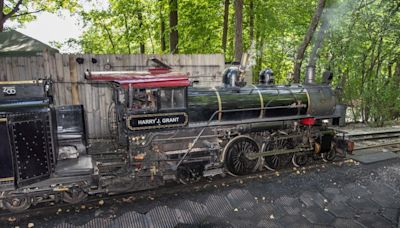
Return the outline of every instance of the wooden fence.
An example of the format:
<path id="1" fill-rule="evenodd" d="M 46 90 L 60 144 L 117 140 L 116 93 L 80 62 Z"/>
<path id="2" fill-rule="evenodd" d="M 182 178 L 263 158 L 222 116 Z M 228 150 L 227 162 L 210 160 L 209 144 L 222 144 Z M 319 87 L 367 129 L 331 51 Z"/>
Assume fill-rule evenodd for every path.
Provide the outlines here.
<path id="1" fill-rule="evenodd" d="M 150 67 L 149 59 L 154 57 L 159 59 L 169 65 L 175 70 L 187 73 L 191 80 L 198 80 L 200 83 L 195 86 L 215 86 L 221 83 L 224 66 L 224 56 L 219 54 L 203 55 L 91 55 L 87 54 L 83 55 L 74 55 L 60 54 L 50 55 L 44 54 L 43 56 L 29 57 L 4 57 L 0 58 L 0 81 L 27 80 L 45 78 L 51 78 L 54 83 L 54 93 L 56 105 L 77 104 L 83 104 L 86 112 L 86 119 L 88 126 L 88 134 L 90 139 L 105 138 L 110 137 L 108 122 L 108 111 L 112 101 L 112 90 L 105 84 L 95 83 L 84 80 L 84 73 L 86 70 L 95 71 L 116 71 L 143 70 Z"/>

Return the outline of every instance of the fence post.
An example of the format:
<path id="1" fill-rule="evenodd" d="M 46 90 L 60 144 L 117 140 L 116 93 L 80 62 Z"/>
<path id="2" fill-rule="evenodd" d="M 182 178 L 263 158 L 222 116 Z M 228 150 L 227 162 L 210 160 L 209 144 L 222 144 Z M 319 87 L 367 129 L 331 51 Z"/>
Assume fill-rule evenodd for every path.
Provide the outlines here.
<path id="1" fill-rule="evenodd" d="M 79 95 L 78 82 L 77 67 L 76 63 L 75 58 L 73 55 L 69 55 L 69 67 L 71 83 L 71 88 L 72 104 L 76 105 L 81 103 L 80 102 Z"/>
<path id="2" fill-rule="evenodd" d="M 43 50 L 43 56 L 44 64 L 44 68 L 45 78 L 50 78 L 51 80 L 50 70 L 49 53 L 48 49 L 47 48 Z"/>

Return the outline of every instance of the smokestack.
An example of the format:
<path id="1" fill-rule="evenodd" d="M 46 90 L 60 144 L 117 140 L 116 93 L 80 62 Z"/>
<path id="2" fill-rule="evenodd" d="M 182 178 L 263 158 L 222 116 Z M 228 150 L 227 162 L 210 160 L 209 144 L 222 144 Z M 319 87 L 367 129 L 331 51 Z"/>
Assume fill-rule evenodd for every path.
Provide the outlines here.
<path id="1" fill-rule="evenodd" d="M 315 66 L 312 66 L 310 65 L 306 67 L 305 84 L 314 84 L 315 82 Z"/>

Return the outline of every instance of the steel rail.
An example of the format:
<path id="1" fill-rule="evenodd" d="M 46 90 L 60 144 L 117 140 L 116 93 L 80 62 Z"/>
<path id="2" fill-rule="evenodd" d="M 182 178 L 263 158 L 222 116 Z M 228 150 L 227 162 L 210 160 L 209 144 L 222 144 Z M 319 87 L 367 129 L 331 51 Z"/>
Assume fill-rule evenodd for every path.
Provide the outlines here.
<path id="1" fill-rule="evenodd" d="M 400 141 L 396 141 L 398 142 L 385 143 L 373 145 L 370 145 L 362 147 L 358 147 L 354 148 L 354 151 L 368 149 L 376 148 L 380 147 L 384 147 L 396 145 L 400 145 Z"/>

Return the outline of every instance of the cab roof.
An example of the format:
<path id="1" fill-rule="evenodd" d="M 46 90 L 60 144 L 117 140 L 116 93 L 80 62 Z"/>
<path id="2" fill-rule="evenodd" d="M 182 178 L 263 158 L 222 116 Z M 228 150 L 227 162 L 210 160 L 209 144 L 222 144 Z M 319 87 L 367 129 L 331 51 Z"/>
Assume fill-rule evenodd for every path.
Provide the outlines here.
<path id="1" fill-rule="evenodd" d="M 158 68 L 154 69 L 150 69 L 146 71 L 105 71 L 93 72 L 87 71 L 85 74 L 86 79 L 93 81 L 113 82 L 119 84 L 121 87 L 126 88 L 132 87 L 133 88 L 150 88 L 173 87 L 182 87 L 189 86 L 190 82 L 188 77 L 185 73 L 172 71 L 166 68 Z"/>

